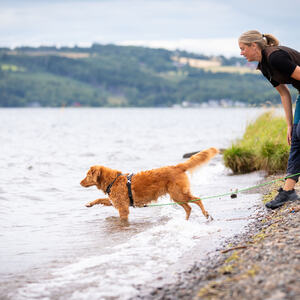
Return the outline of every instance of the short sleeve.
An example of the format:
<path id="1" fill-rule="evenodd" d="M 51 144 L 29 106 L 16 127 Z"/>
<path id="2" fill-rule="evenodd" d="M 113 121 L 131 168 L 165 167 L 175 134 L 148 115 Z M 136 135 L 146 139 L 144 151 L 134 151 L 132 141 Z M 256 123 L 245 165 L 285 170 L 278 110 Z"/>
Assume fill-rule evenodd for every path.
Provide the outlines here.
<path id="1" fill-rule="evenodd" d="M 279 50 L 272 53 L 269 58 L 269 61 L 271 65 L 282 73 L 290 77 L 291 75 L 294 71 L 297 66 L 297 64 L 293 62 L 291 58 L 288 53 L 282 50 Z"/>
<path id="2" fill-rule="evenodd" d="M 272 79 L 270 80 L 269 80 L 273 87 L 276 87 L 280 85 L 278 82 Z"/>

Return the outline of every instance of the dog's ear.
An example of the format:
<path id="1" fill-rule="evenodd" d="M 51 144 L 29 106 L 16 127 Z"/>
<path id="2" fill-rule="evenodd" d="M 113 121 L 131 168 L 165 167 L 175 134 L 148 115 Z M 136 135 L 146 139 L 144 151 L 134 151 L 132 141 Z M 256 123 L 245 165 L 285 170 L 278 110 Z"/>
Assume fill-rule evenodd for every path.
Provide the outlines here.
<path id="1" fill-rule="evenodd" d="M 99 166 L 95 166 L 91 168 L 91 172 L 93 177 L 93 181 L 96 183 L 99 183 L 101 175 L 101 167 Z"/>

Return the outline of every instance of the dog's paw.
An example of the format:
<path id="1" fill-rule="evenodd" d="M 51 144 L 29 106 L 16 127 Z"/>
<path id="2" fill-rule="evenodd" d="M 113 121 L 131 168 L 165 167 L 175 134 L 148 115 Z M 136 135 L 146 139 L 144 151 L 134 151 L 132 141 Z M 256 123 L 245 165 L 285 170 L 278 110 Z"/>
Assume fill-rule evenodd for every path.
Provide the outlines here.
<path id="1" fill-rule="evenodd" d="M 88 203 L 84 205 L 87 207 L 92 207 L 93 206 L 92 203 Z"/>
<path id="2" fill-rule="evenodd" d="M 213 221 L 215 219 L 210 215 L 208 215 L 208 221 Z"/>

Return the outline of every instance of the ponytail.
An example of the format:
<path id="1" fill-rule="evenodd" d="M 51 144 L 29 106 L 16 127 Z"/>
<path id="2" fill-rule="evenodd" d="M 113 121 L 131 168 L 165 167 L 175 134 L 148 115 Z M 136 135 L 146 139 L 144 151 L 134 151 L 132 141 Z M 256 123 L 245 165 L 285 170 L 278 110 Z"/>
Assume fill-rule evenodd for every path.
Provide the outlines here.
<path id="1" fill-rule="evenodd" d="M 270 34 L 263 34 L 264 35 L 262 35 L 264 39 L 265 37 L 267 44 L 267 46 L 277 46 L 279 45 L 279 41 L 274 35 Z"/>
<path id="2" fill-rule="evenodd" d="M 240 36 L 238 41 L 249 46 L 250 45 L 253 43 L 255 43 L 262 49 L 264 49 L 266 47 L 273 46 L 277 46 L 279 45 L 279 41 L 276 37 L 271 34 L 261 34 L 259 31 L 255 30 L 251 30 L 244 33 Z"/>

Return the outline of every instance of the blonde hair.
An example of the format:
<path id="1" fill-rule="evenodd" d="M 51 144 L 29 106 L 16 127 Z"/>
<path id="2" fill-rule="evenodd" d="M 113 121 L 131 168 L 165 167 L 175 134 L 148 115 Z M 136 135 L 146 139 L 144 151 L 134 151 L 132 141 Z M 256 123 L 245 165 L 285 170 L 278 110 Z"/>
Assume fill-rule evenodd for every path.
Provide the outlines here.
<path id="1" fill-rule="evenodd" d="M 255 43 L 262 49 L 269 46 L 277 46 L 279 45 L 279 41 L 276 37 L 271 34 L 263 34 L 256 30 L 252 30 L 245 32 L 239 37 L 238 41 L 249 46 L 253 43 Z"/>

